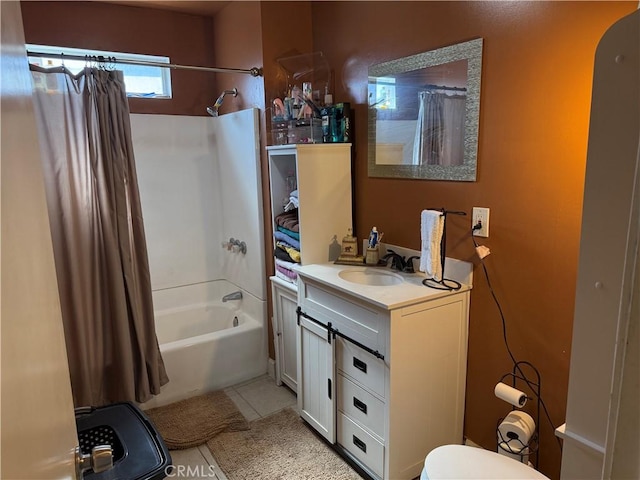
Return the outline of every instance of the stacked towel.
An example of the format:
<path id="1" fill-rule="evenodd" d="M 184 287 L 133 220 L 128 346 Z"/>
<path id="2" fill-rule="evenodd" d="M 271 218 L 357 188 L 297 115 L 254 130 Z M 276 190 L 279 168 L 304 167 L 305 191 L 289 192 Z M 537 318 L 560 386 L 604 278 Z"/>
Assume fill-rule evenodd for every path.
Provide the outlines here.
<path id="1" fill-rule="evenodd" d="M 296 203 L 296 207 L 277 215 L 274 219 L 275 226 L 274 233 L 274 238 L 276 242 L 276 247 L 273 254 L 276 258 L 276 276 L 294 283 L 297 281 L 297 274 L 291 274 L 278 260 L 293 264 L 301 262 L 297 201 L 297 190 L 294 190 L 291 195 L 291 200 L 289 205 Z"/>
<path id="2" fill-rule="evenodd" d="M 299 240 L 288 234 L 277 229 L 274 233 L 275 239 L 280 242 L 288 245 L 298 250 L 300 249 L 300 244 Z"/>
<path id="3" fill-rule="evenodd" d="M 277 249 L 281 249 L 285 251 L 290 257 L 294 263 L 300 263 L 301 259 L 300 251 L 286 244 L 279 241 L 277 241 L 276 244 Z"/>
<path id="4" fill-rule="evenodd" d="M 300 236 L 298 232 L 295 232 L 291 230 L 289 230 L 283 227 L 278 225 L 276 228 L 276 230 L 285 234 L 290 237 L 299 241 Z"/>
<path id="5" fill-rule="evenodd" d="M 444 216 L 442 212 L 433 210 L 425 210 L 421 212 L 421 245 L 420 270 L 425 272 L 428 278 L 431 278 L 437 281 L 441 281 L 443 277 L 441 257 L 441 244 L 444 228 Z"/>
<path id="6" fill-rule="evenodd" d="M 295 270 L 297 264 L 289 262 L 276 258 L 275 261 L 275 273 L 277 277 L 291 283 L 297 283 L 297 273 Z"/>
<path id="7" fill-rule="evenodd" d="M 289 211 L 282 213 L 276 216 L 274 220 L 275 220 L 276 226 L 279 226 L 291 231 L 295 232 L 299 232 L 298 219 L 298 209 L 294 209 Z"/>

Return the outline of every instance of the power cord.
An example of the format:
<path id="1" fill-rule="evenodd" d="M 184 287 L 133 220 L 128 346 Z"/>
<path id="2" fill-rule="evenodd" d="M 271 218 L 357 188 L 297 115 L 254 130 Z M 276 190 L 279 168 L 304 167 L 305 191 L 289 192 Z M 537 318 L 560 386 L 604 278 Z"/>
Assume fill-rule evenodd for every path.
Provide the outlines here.
<path id="1" fill-rule="evenodd" d="M 507 336 L 505 316 L 490 281 L 489 275 L 483 257 L 479 255 L 481 264 L 490 292 L 499 312 L 502 324 L 503 338 L 506 349 L 515 367 L 520 373 L 522 378 L 533 391 L 535 391 L 531 383 L 526 376 L 512 352 L 508 343 Z M 482 224 L 480 220 L 471 228 L 471 237 L 476 251 L 480 247 L 474 236 L 474 232 L 482 228 Z M 539 397 L 544 413 L 552 428 L 553 432 L 555 432 L 556 428 L 551 418 L 544 401 L 540 395 Z M 560 439 L 554 435 L 561 451 L 562 451 L 562 443 Z M 527 362 L 529 365 L 536 373 L 539 377 L 539 371 L 531 364 Z"/>

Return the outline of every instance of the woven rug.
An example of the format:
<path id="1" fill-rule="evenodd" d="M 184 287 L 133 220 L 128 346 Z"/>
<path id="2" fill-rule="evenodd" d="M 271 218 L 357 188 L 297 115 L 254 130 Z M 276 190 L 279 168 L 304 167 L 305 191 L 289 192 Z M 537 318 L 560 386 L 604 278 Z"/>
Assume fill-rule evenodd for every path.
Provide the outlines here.
<path id="1" fill-rule="evenodd" d="M 287 408 L 271 416 L 250 422 L 251 429 L 247 431 L 224 433 L 207 442 L 207 446 L 220 467 L 229 480 L 254 480 L 258 479 L 281 480 L 361 480 L 360 476 L 337 454 L 325 443 L 313 433 L 294 410 Z"/>
<path id="2" fill-rule="evenodd" d="M 185 449 L 201 445 L 205 443 L 223 431 L 233 432 L 250 429 L 249 424 L 230 398 L 223 391 L 219 390 L 173 403 L 168 405 L 147 410 L 145 414 L 152 420 L 168 449 Z"/>

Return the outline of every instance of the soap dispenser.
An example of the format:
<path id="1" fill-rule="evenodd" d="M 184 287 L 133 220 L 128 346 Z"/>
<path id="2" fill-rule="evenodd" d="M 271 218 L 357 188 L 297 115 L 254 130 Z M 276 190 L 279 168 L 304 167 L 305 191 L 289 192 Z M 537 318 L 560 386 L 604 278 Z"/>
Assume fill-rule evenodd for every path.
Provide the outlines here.
<path id="1" fill-rule="evenodd" d="M 343 237 L 342 241 L 341 250 L 341 257 L 356 257 L 358 252 L 357 245 L 357 238 L 352 236 L 352 229 L 349 227 L 347 235 Z"/>

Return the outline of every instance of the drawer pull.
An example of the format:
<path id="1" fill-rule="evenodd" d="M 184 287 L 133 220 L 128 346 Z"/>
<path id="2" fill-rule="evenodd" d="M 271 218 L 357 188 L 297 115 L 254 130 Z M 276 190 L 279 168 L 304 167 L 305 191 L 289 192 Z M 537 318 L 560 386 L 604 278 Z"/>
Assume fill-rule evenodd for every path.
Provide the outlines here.
<path id="1" fill-rule="evenodd" d="M 366 444 L 355 435 L 353 435 L 352 438 L 352 440 L 355 446 L 362 450 L 365 454 L 367 448 Z"/>
<path id="2" fill-rule="evenodd" d="M 365 414 L 367 414 L 367 405 L 363 402 L 358 399 L 359 398 L 353 397 L 353 404 L 355 408 L 356 408 Z"/>
<path id="3" fill-rule="evenodd" d="M 367 373 L 367 364 L 363 361 L 355 357 L 353 357 L 353 366 L 364 373 Z"/>

